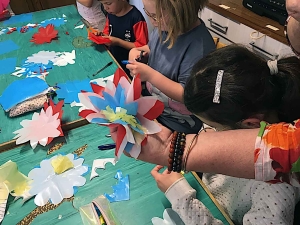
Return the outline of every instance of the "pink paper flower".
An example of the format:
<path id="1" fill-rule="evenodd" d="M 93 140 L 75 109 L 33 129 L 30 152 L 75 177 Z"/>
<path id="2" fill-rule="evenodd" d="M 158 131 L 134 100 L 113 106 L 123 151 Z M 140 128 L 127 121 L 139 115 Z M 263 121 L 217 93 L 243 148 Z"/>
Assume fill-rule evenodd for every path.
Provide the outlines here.
<path id="1" fill-rule="evenodd" d="M 124 150 L 134 157 L 137 158 L 141 150 L 141 146 L 145 143 L 147 135 L 159 132 L 161 129 L 159 125 L 154 121 L 162 112 L 164 108 L 164 104 L 152 96 L 141 97 L 141 80 L 137 75 L 130 84 L 124 71 L 119 68 L 115 73 L 113 82 L 107 81 L 106 87 L 99 86 L 95 84 L 91 84 L 93 92 L 83 92 L 79 94 L 79 99 L 84 108 L 79 114 L 82 117 L 87 119 L 91 123 L 95 123 L 117 129 L 116 147 L 115 156 L 117 161 Z"/>
<path id="2" fill-rule="evenodd" d="M 14 132 L 17 145 L 30 141 L 30 144 L 33 149 L 39 144 L 45 146 L 51 142 L 54 138 L 60 136 L 64 136 L 61 127 L 61 120 L 63 112 L 62 109 L 63 101 L 60 101 L 56 106 L 50 99 L 49 104 L 45 102 L 44 109 L 43 108 L 40 113 L 34 113 L 31 120 L 23 120 L 20 124 L 24 127 Z"/>

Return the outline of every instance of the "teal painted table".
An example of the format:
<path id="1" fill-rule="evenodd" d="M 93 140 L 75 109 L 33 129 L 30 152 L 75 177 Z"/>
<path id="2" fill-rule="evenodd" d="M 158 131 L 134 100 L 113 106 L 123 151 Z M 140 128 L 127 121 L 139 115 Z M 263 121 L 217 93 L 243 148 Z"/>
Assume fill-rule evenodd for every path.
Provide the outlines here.
<path id="1" fill-rule="evenodd" d="M 37 12 L 32 13 L 33 20 L 29 23 L 39 23 L 47 19 L 56 18 L 61 18 L 65 14 L 67 22 L 59 27 L 57 27 L 59 39 L 49 43 L 38 45 L 33 44 L 30 40 L 32 36 L 37 31 L 38 27 L 26 33 L 21 33 L 17 31 L 10 34 L 6 34 L 0 35 L 0 42 L 7 40 L 12 40 L 20 47 L 19 49 L 0 56 L 0 60 L 5 58 L 16 57 L 17 59 L 17 66 L 20 66 L 25 59 L 33 54 L 43 50 L 60 52 L 64 51 L 71 52 L 72 50 L 76 50 L 76 55 L 75 64 L 61 67 L 55 66 L 49 71 L 49 74 L 46 78 L 47 83 L 52 86 L 58 83 L 62 83 L 73 80 L 84 80 L 90 76 L 109 62 L 114 60 L 108 52 L 103 46 L 97 46 L 97 49 L 93 46 L 85 48 L 75 48 L 72 43 L 74 38 L 80 36 L 87 38 L 87 32 L 85 28 L 81 29 L 74 29 L 75 24 L 81 19 L 74 5 Z M 0 136 L 0 151 L 8 147 L 13 147 L 13 142 L 8 145 L 3 143 L 11 141 L 14 136 L 13 132 L 16 130 L 21 128 L 20 122 L 25 119 L 31 119 L 32 113 L 14 118 L 9 118 L 0 106 L 0 127 L 1 131 Z M 78 107 L 71 108 L 69 104 L 65 104 L 63 108 L 64 112 L 63 119 L 63 123 L 72 128 L 83 124 L 78 115 Z M 24 76 L 20 78 L 7 74 L 0 75 L 0 95 L 9 84 L 16 80 L 25 78 Z M 102 77 L 106 77 L 113 74 L 117 68 L 117 66 L 115 63 L 99 74 L 96 78 Z M 9 25 L 10 27 L 17 26 L 19 27 L 28 24 L 28 22 Z M 0 23 L 0 27 L 5 27 L 4 22 Z M 66 34 L 67 31 L 69 35 Z"/>
<path id="2" fill-rule="evenodd" d="M 115 166 L 108 163 L 105 170 L 100 169 L 96 170 L 99 176 L 90 181 L 90 173 L 86 174 L 87 182 L 83 187 L 79 187 L 78 191 L 75 195 L 73 202 L 64 202 L 55 209 L 40 215 L 33 220 L 32 224 L 43 225 L 57 224 L 58 225 L 78 225 L 82 224 L 81 218 L 78 209 L 81 206 L 89 203 L 96 197 L 105 193 L 112 193 L 112 185 L 116 184 L 114 176 L 119 168 L 124 175 L 129 174 L 130 186 L 130 200 L 126 201 L 111 203 L 111 206 L 119 220 L 125 225 L 141 225 L 152 224 L 150 219 L 156 216 L 162 218 L 164 209 L 170 207 L 169 202 L 159 190 L 150 174 L 150 172 L 154 165 L 134 160 L 123 155 L 120 160 Z M 82 155 L 85 159 L 84 163 L 92 166 L 93 159 L 104 158 L 111 158 L 114 154 L 114 150 L 104 151 L 98 151 L 97 145 L 111 143 L 111 139 L 104 137 L 108 132 L 107 128 L 98 126 L 94 124 L 90 124 L 69 131 L 66 135 L 65 140 L 66 144 L 61 149 L 56 152 L 70 153 L 82 146 L 88 143 L 88 146 Z M 38 165 L 46 156 L 47 148 L 39 146 L 33 151 L 27 144 L 0 154 L 0 165 L 9 160 L 16 162 L 20 171 L 26 175 L 33 167 Z M 4 218 L 2 225 L 11 225 L 16 224 L 32 211 L 36 207 L 32 199 L 22 205 L 20 200 L 13 202 L 11 198 L 7 209 L 8 213 Z M 211 211 L 215 217 L 220 219 L 226 224 L 230 224 L 225 218 L 208 194 L 191 172 L 185 176 L 190 183 L 197 191 L 197 196 Z"/>

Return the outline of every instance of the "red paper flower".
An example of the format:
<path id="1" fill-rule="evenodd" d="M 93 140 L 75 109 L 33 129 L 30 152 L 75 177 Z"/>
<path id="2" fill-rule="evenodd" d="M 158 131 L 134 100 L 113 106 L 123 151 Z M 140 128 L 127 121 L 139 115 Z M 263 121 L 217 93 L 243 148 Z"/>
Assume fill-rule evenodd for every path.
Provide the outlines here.
<path id="1" fill-rule="evenodd" d="M 90 40 L 97 44 L 100 44 L 111 43 L 110 39 L 102 37 L 103 36 L 98 36 L 90 32 L 89 31 L 89 35 L 88 36 Z"/>
<path id="2" fill-rule="evenodd" d="M 34 42 L 36 44 L 50 43 L 51 41 L 57 37 L 58 31 L 54 29 L 54 25 L 50 24 L 49 24 L 45 27 L 41 27 L 39 28 L 37 33 L 35 33 L 30 41 L 30 42 Z"/>

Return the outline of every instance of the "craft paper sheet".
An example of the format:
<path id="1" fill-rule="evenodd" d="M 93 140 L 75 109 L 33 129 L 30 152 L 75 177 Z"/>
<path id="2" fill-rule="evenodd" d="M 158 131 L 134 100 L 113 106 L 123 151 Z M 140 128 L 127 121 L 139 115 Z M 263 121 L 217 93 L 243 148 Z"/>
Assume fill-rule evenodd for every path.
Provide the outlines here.
<path id="1" fill-rule="evenodd" d="M 49 87 L 47 83 L 43 80 L 38 78 L 27 78 L 25 79 L 17 80 L 10 84 L 4 91 L 0 97 L 0 103 L 5 111 L 7 111 L 13 107 L 14 106 L 30 98 L 38 95 L 43 93 L 47 93 Z"/>
<path id="2" fill-rule="evenodd" d="M 5 41 L 0 42 L 0 55 L 3 54 L 10 53 L 8 52 L 14 51 L 20 48 L 19 47 L 19 46 L 15 44 L 16 43 L 11 40 L 7 40 Z"/>
<path id="3" fill-rule="evenodd" d="M 83 92 L 77 95 L 84 110 L 80 111 L 79 115 L 87 120 L 91 123 L 95 123 L 111 127 L 109 128 L 117 132 L 110 133 L 115 141 L 116 139 L 116 147 L 115 156 L 117 161 L 119 159 L 124 150 L 130 153 L 131 156 L 137 158 L 140 153 L 142 144 L 145 144 L 147 135 L 159 132 L 161 129 L 159 125 L 154 121 L 162 112 L 165 106 L 154 96 L 141 97 L 141 80 L 137 75 L 130 84 L 124 71 L 119 68 L 115 73 L 113 82 L 108 80 L 105 87 L 90 83 L 94 92 Z"/>
<path id="4" fill-rule="evenodd" d="M 129 200 L 130 196 L 129 195 L 129 175 L 123 176 L 122 172 L 119 169 L 116 174 L 115 177 L 118 181 L 118 183 L 117 184 L 112 186 L 113 190 L 113 193 L 111 194 L 106 194 L 105 192 L 104 196 L 111 202 L 113 202 L 124 201 Z"/>
<path id="5" fill-rule="evenodd" d="M 110 163 L 114 165 L 116 164 L 115 158 L 105 158 L 103 159 L 97 159 L 93 161 L 92 172 L 91 170 L 90 180 L 91 180 L 95 177 L 99 176 L 99 174 L 97 174 L 96 170 L 102 168 L 100 169 L 105 169 L 105 167 L 106 163 Z"/>
<path id="6" fill-rule="evenodd" d="M 34 201 L 36 205 L 41 206 L 45 205 L 49 201 L 53 204 L 58 204 L 65 198 L 69 198 L 73 196 L 75 188 L 85 185 L 86 180 L 83 176 L 89 171 L 88 166 L 83 165 L 84 159 L 80 157 L 81 158 L 77 158 L 75 154 L 68 154 L 66 155 L 56 155 L 49 159 L 46 159 L 41 162 L 39 167 L 33 169 L 29 172 L 28 177 L 34 181 L 31 184 L 31 188 L 29 192 L 32 195 L 36 195 Z"/>

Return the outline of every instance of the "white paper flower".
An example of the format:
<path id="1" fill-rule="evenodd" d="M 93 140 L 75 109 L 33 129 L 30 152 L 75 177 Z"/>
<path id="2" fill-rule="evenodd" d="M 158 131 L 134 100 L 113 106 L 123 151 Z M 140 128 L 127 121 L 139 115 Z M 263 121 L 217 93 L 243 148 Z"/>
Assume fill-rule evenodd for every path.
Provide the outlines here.
<path id="1" fill-rule="evenodd" d="M 73 167 L 59 174 L 56 173 L 54 168 L 52 164 L 52 161 L 57 159 L 57 157 L 61 157 L 61 155 L 57 155 L 52 157 L 53 158 L 43 160 L 40 164 L 40 168 L 35 168 L 29 172 L 28 177 L 34 181 L 31 184 L 31 188 L 29 192 L 32 195 L 36 195 L 34 201 L 36 205 L 41 206 L 45 205 L 49 200 L 54 204 L 58 204 L 65 198 L 71 198 L 74 194 L 74 187 L 84 186 L 86 179 L 82 176 L 88 172 L 88 166 L 81 165 L 85 159 L 81 158 L 75 158 L 75 154 L 69 154 L 65 156 L 63 156 L 68 158 L 73 165 Z"/>
<path id="2" fill-rule="evenodd" d="M 43 108 L 40 113 L 34 113 L 31 120 L 23 120 L 20 124 L 24 127 L 14 132 L 14 134 L 18 134 L 13 138 L 16 139 L 17 137 L 16 143 L 17 145 L 30 141 L 30 144 L 34 150 L 38 143 L 45 147 L 48 143 L 48 138 L 53 138 L 57 137 L 61 135 L 61 121 L 59 117 L 59 113 L 53 114 L 52 107 L 48 107 L 45 112 Z"/>
<path id="3" fill-rule="evenodd" d="M 177 213 L 170 208 L 168 208 L 164 210 L 163 215 L 163 219 L 156 217 L 152 218 L 152 224 L 155 225 L 184 225 L 183 221 L 181 219 Z"/>
<path id="4" fill-rule="evenodd" d="M 55 58 L 53 61 L 54 64 L 52 65 L 61 66 L 65 66 L 69 64 L 73 64 L 76 62 L 74 61 L 76 57 L 75 52 L 75 50 L 71 51 L 73 52 L 63 52 L 58 56 L 60 57 Z"/>
<path id="5" fill-rule="evenodd" d="M 51 61 L 54 61 L 55 58 L 58 58 L 59 53 L 54 51 L 41 51 L 37 53 L 36 53 L 31 56 L 29 56 L 25 62 L 28 63 L 32 62 L 33 63 L 37 63 L 48 64 L 50 60 Z"/>

